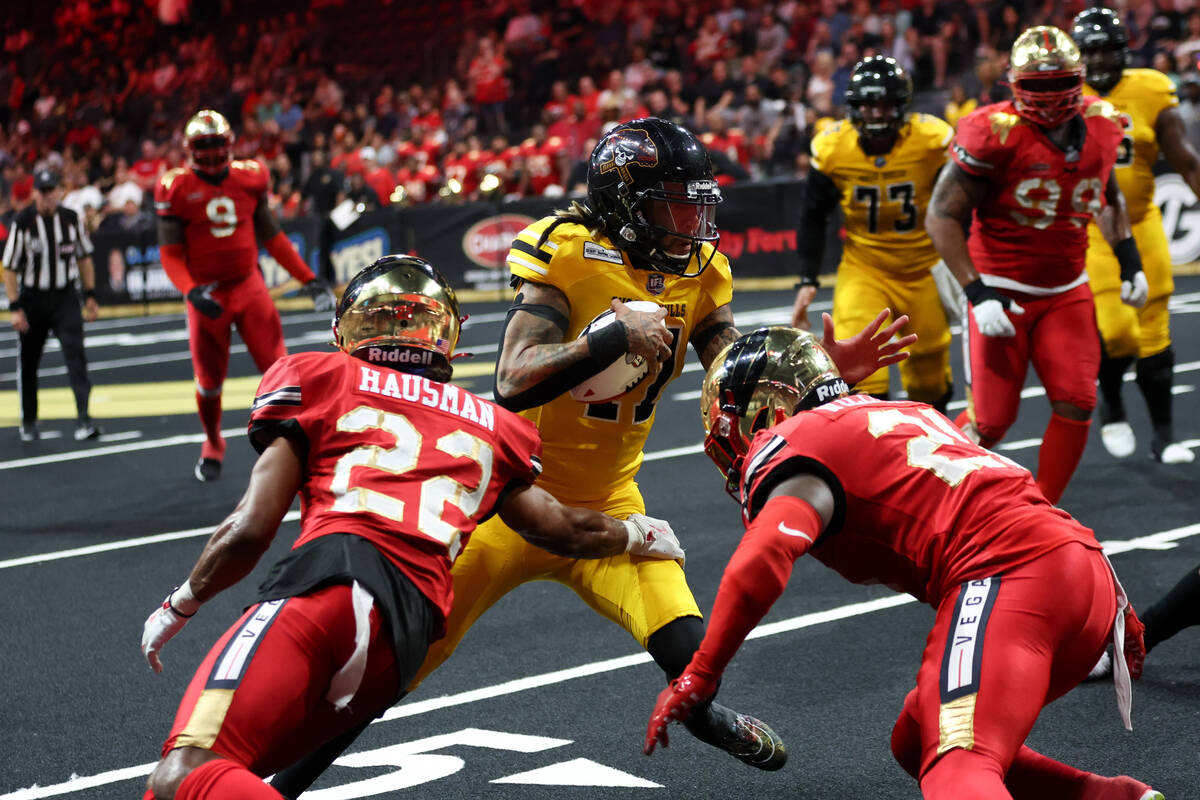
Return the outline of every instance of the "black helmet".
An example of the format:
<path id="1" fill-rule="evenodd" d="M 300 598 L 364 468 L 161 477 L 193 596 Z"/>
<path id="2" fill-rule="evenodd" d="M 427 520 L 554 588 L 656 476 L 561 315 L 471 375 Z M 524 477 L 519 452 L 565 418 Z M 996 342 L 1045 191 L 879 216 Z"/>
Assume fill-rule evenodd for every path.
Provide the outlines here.
<path id="1" fill-rule="evenodd" d="M 895 137 L 906 120 L 907 110 L 913 96 L 913 81 L 906 71 L 893 58 L 884 56 L 872 56 L 858 62 L 851 73 L 845 95 L 848 118 L 862 137 L 874 140 L 883 140 Z M 865 120 L 862 107 L 881 102 L 892 103 L 893 111 L 889 118 Z"/>
<path id="2" fill-rule="evenodd" d="M 387 255 L 362 270 L 349 282 L 338 306 L 333 323 L 335 345 L 345 352 L 369 362 L 420 375 L 441 383 L 450 380 L 452 370 L 450 362 L 459 336 L 461 321 L 457 299 L 453 290 L 444 278 L 429 262 L 412 255 Z"/>
<path id="3" fill-rule="evenodd" d="M 618 125 L 598 141 L 589 159 L 587 177 L 589 207 L 599 218 L 604 231 L 615 246 L 629 253 L 636 266 L 691 277 L 705 270 L 720 239 L 715 222 L 715 207 L 722 199 L 707 150 L 691 132 L 671 122 L 657 118 L 643 118 Z M 711 242 L 714 248 L 703 261 L 699 256 L 702 243 Z"/>
<path id="4" fill-rule="evenodd" d="M 1099 93 L 1107 93 L 1120 81 L 1124 69 L 1129 66 L 1129 40 L 1128 31 L 1118 15 L 1110 9 L 1093 7 L 1080 12 L 1073 20 L 1070 35 L 1080 50 L 1085 65 L 1086 82 Z"/>

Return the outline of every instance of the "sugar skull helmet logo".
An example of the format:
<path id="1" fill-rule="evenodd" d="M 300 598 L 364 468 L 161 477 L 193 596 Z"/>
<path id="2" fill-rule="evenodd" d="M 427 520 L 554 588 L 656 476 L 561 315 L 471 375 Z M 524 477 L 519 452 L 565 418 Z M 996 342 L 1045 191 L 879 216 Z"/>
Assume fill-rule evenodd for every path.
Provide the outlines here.
<path id="1" fill-rule="evenodd" d="M 634 182 L 629 170 L 632 165 L 650 168 L 656 167 L 659 163 L 658 150 L 647 132 L 639 129 L 628 129 L 610 137 L 608 144 L 611 156 L 599 165 L 599 172 L 603 174 L 616 170 L 622 182 L 629 184 Z"/>

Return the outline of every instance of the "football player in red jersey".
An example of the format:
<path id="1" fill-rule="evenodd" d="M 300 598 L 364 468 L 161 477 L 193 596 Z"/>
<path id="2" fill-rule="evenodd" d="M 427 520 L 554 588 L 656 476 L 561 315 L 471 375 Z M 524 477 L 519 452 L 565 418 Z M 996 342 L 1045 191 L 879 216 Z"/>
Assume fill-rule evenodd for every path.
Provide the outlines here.
<path id="1" fill-rule="evenodd" d="M 298 493 L 302 501 L 301 532 L 289 555 L 275 565 L 248 611 L 219 639 L 195 673 L 147 786 L 146 800 L 281 798 L 261 779 L 344 732 L 366 724 L 399 698 L 423 660 L 430 642 L 442 636 L 452 600 L 450 567 L 479 521 L 496 511 L 531 542 L 563 556 L 600 558 L 626 552 L 659 559 L 684 556 L 668 524 L 637 514 L 623 522 L 598 512 L 564 506 L 533 484 L 540 470 L 540 437 L 531 422 L 448 383 L 460 322 L 455 293 L 430 264 L 413 256 L 386 256 L 349 283 L 333 325 L 339 352 L 287 355 L 267 369 L 250 415 L 249 438 L 261 454 L 240 504 L 215 531 L 184 584 L 172 591 L 145 623 L 141 648 L 154 671 L 161 671 L 160 651 L 206 601 L 246 576 L 268 548 L 285 513 Z"/>
<path id="2" fill-rule="evenodd" d="M 1026 469 L 977 445 L 928 404 L 852 394 L 827 353 L 809 332 L 780 327 L 760 329 L 737 339 L 716 357 L 703 384 L 701 407 L 708 431 L 704 447 L 740 498 L 746 532 L 723 575 L 704 639 L 686 669 L 659 697 L 647 729 L 644 752 L 668 743 L 668 723 L 688 718 L 691 708 L 714 694 L 723 671 L 742 642 L 782 593 L 796 560 L 807 552 L 851 581 L 895 586 L 937 609 L 914 689 L 907 697 L 892 735 L 893 754 L 930 800 L 990 799 L 1161 800 L 1162 794 L 1129 777 L 1101 777 L 1049 759 L 1023 745 L 1042 707 L 1080 683 L 1109 641 L 1118 642 L 1118 704 L 1129 727 L 1129 680 L 1141 670 L 1142 629 L 1092 531 L 1047 502 Z"/>
<path id="3" fill-rule="evenodd" d="M 1053 411 L 1039 451 L 1037 482 L 1050 501 L 1057 504 L 1085 448 L 1096 392 L 1101 352 L 1085 261 L 1088 223 L 1094 217 L 1121 265 L 1122 300 L 1137 307 L 1146 302 L 1147 286 L 1124 201 L 1112 170 L 1124 132 L 1119 115 L 1109 102 L 1082 95 L 1083 71 L 1079 50 L 1060 29 L 1039 25 L 1022 33 L 1012 47 L 1009 77 L 1015 99 L 982 107 L 960 120 L 948 163 L 935 186 L 925 225 L 932 242 L 965 291 L 970 307 L 966 363 L 969 408 L 958 419 L 987 448 L 998 442 L 1015 420 L 1028 365 L 1031 361 L 1044 386 Z"/>
<path id="4" fill-rule="evenodd" d="M 271 215 L 267 196 L 269 173 L 257 160 L 231 160 L 233 132 L 224 116 L 213 110 L 201 110 L 185 126 L 185 146 L 189 154 L 190 168 L 165 171 L 156 187 L 157 233 L 161 262 L 169 278 L 186 298 L 190 348 L 195 378 L 198 411 L 206 437 L 193 473 L 200 482 L 218 478 L 226 445 L 221 433 L 221 392 L 227 372 L 232 328 L 236 326 L 260 372 L 286 354 L 281 321 L 258 267 L 258 241 L 286 271 L 303 284 L 318 311 L 332 311 L 337 300 L 327 281 L 314 275 Z"/>

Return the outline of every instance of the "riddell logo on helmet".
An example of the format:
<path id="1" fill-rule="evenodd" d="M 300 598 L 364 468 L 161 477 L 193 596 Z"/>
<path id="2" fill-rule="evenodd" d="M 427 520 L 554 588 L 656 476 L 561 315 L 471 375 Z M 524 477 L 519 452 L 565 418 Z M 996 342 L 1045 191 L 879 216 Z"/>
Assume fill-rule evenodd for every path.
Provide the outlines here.
<path id="1" fill-rule="evenodd" d="M 612 159 L 601 162 L 598 173 L 603 174 L 616 170 L 624 183 L 633 183 L 632 177 L 629 171 L 630 166 L 656 167 L 659 162 L 657 148 L 647 131 L 639 129 L 630 129 L 612 135 L 608 142 L 608 149 Z"/>
<path id="2" fill-rule="evenodd" d="M 431 365 L 433 361 L 433 353 L 430 351 L 414 349 L 388 349 L 376 347 L 369 347 L 367 354 L 367 361 L 374 363 L 393 363 Z"/>

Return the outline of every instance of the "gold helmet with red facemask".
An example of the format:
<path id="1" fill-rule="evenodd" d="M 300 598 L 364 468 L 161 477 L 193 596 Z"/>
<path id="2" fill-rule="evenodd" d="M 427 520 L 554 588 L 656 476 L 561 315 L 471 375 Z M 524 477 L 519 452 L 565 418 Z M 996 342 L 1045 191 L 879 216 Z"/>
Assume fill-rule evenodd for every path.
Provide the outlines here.
<path id="1" fill-rule="evenodd" d="M 1024 31 L 1012 45 L 1008 75 L 1016 109 L 1019 115 L 1045 128 L 1054 128 L 1067 121 L 1081 109 L 1084 70 L 1079 49 L 1066 33 L 1054 26 L 1037 26 Z"/>
<path id="2" fill-rule="evenodd" d="M 830 356 L 812 333 L 783 326 L 763 327 L 740 337 L 721 351 L 710 365 L 702 387 L 701 414 L 706 431 L 705 452 L 726 477 L 728 491 L 736 497 L 744 459 L 754 435 L 759 431 L 777 424 L 797 413 L 848 394 L 850 390 Z"/>
<path id="3" fill-rule="evenodd" d="M 226 117 L 213 109 L 203 109 L 191 117 L 185 126 L 184 135 L 184 145 L 193 166 L 198 170 L 209 173 L 219 173 L 229 165 L 232 159 L 233 131 Z"/>

